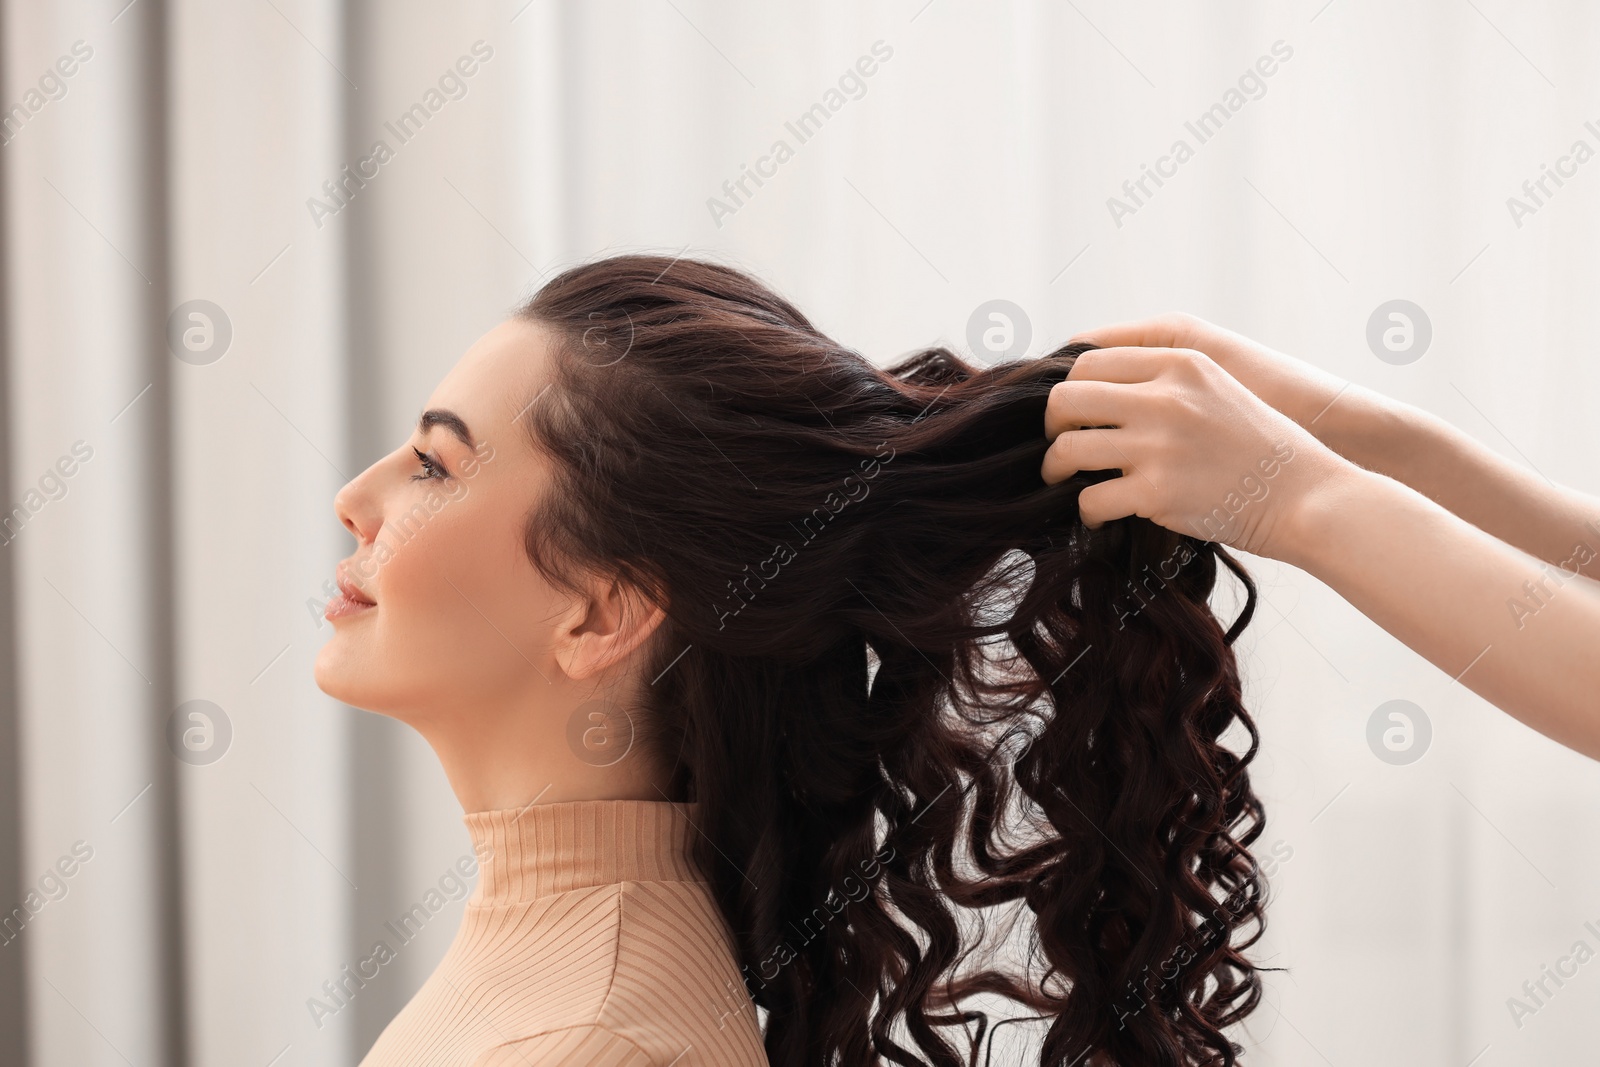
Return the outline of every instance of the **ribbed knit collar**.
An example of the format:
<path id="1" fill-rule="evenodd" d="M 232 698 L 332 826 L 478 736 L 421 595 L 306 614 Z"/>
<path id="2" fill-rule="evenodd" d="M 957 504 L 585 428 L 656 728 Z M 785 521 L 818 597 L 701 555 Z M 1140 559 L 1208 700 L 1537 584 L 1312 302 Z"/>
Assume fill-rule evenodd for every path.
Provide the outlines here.
<path id="1" fill-rule="evenodd" d="M 490 906 L 525 902 L 554 893 L 627 881 L 702 881 L 688 853 L 696 831 L 692 822 L 697 805 L 635 800 L 603 800 L 530 805 L 523 808 L 468 813 L 463 818 L 480 863 L 480 874 L 468 905 Z"/>

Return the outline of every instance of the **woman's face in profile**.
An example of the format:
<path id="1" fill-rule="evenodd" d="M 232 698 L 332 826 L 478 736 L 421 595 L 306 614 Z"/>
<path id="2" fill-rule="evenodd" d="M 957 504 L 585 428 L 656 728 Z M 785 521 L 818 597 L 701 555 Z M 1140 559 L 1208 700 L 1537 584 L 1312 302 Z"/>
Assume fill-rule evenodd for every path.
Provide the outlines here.
<path id="1" fill-rule="evenodd" d="M 347 484 L 335 498 L 336 513 L 356 539 L 355 551 L 337 567 L 340 592 L 326 609 L 335 631 L 316 659 L 315 676 L 320 689 L 345 703 L 415 722 L 537 693 L 546 682 L 550 634 L 568 600 L 539 575 L 525 553 L 522 534 L 535 500 L 547 482 L 546 461 L 513 420 L 541 389 L 547 342 L 539 325 L 513 318 L 480 337 L 434 390 L 410 439 Z"/>

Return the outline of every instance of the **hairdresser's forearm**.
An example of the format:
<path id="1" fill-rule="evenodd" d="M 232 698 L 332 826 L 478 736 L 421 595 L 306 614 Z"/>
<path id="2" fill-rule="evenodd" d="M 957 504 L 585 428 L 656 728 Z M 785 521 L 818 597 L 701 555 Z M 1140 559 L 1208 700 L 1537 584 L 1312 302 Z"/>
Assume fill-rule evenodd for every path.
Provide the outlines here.
<path id="1" fill-rule="evenodd" d="M 1322 485 L 1286 518 L 1271 554 L 1316 576 L 1390 633 L 1452 677 L 1536 730 L 1593 758 L 1600 759 L 1600 593 L 1585 579 L 1569 578 L 1515 550 L 1385 475 L 1350 467 Z"/>
<path id="2" fill-rule="evenodd" d="M 1570 489 L 1549 484 L 1541 476 L 1506 459 L 1439 417 L 1352 384 L 1309 427 L 1325 444 L 1351 461 L 1404 483 L 1477 527 L 1539 559 L 1578 570 L 1591 578 L 1600 579 L 1600 501 Z"/>

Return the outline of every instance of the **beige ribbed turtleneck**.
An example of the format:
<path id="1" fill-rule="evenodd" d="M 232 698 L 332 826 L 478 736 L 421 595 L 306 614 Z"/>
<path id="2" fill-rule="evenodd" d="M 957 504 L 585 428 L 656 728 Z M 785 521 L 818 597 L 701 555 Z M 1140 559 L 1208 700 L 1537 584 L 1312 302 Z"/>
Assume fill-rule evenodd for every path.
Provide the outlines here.
<path id="1" fill-rule="evenodd" d="M 587 801 L 467 814 L 464 820 L 482 865 L 459 930 L 443 960 L 407 1006 L 392 1020 L 360 1064 L 364 1067 L 753 1067 L 767 1064 L 754 1009 L 745 993 L 727 930 L 708 888 L 689 860 L 694 806 L 642 801 Z"/>

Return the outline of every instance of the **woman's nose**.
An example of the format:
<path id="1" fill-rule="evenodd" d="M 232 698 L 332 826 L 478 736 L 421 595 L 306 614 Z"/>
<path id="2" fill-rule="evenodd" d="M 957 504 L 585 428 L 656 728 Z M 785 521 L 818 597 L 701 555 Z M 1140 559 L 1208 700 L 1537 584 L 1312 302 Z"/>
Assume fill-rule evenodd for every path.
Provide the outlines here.
<path id="1" fill-rule="evenodd" d="M 364 544 L 373 542 L 381 526 L 381 510 L 372 491 L 376 463 L 340 489 L 336 495 L 334 503 L 336 514 L 343 525 Z"/>

